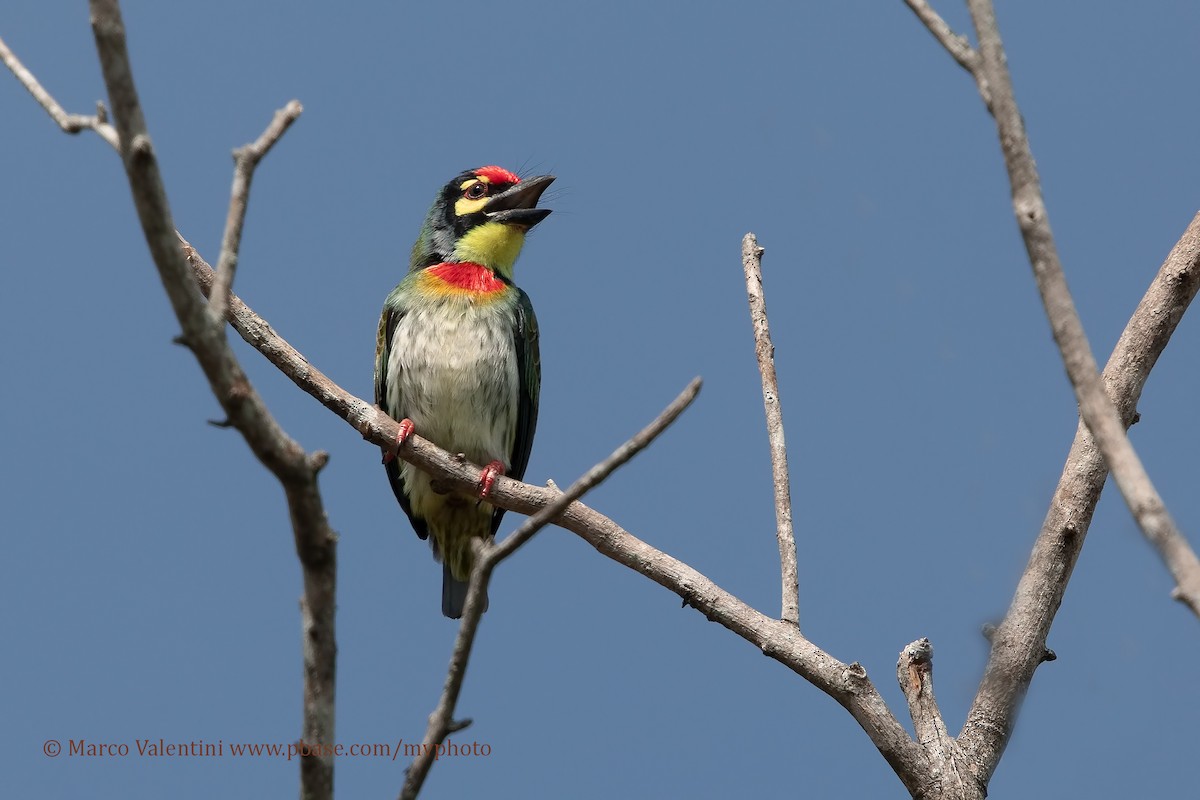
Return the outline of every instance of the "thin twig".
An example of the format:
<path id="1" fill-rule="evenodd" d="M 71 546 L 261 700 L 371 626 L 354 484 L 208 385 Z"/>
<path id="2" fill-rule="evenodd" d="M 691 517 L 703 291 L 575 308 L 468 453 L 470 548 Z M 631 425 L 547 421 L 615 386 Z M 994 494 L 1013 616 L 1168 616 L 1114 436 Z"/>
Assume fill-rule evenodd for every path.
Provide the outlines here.
<path id="1" fill-rule="evenodd" d="M 956 62 L 972 75 L 976 82 L 981 97 L 987 107 L 991 108 L 991 92 L 985 76 L 980 67 L 980 56 L 965 37 L 954 32 L 941 16 L 928 4 L 927 0 L 904 0 L 908 6 L 934 37 L 945 49 Z"/>
<path id="2" fill-rule="evenodd" d="M 843 664 L 803 637 L 795 625 L 760 613 L 688 565 L 647 544 L 580 501 L 574 501 L 553 522 L 578 535 L 605 556 L 641 574 L 678 595 L 688 605 L 747 641 L 767 656 L 786 666 L 846 707 L 911 792 L 917 792 L 926 773 L 924 755 L 889 709 L 860 664 Z M 347 392 L 319 371 L 235 295 L 230 298 L 229 321 L 239 334 L 299 387 L 357 430 L 367 440 L 378 447 L 394 446 L 399 424 L 377 407 Z M 480 468 L 452 455 L 416 434 L 411 437 L 398 455 L 443 483 L 448 491 L 476 492 Z M 500 476 L 488 497 L 491 504 L 530 516 L 554 502 L 562 493 Z M 215 273 L 186 241 L 182 246 L 202 291 L 209 292 Z"/>
<path id="3" fill-rule="evenodd" d="M 268 127 L 256 141 L 234 150 L 235 167 L 228 212 L 218 263 L 216 285 L 211 295 L 209 305 L 209 315 L 212 320 L 223 327 L 228 304 L 228 299 L 236 271 L 251 182 L 256 166 L 304 110 L 298 100 L 292 100 L 283 108 L 277 111 Z"/>
<path id="4" fill-rule="evenodd" d="M 1177 583 L 1175 594 L 1200 618 L 1200 561 L 1176 526 L 1129 439 L 1116 408 L 1108 396 L 1073 300 L 1058 256 L 1040 186 L 1039 177 L 1015 97 L 991 0 L 968 0 L 980 44 L 981 67 L 994 91 L 992 110 L 1011 185 L 1014 211 L 1057 346 L 1079 403 L 1080 414 L 1104 456 L 1115 481 L 1144 535 L 1157 549 Z"/>
<path id="5" fill-rule="evenodd" d="M 781 619 L 799 626 L 797 553 L 794 535 L 790 487 L 790 479 L 780 397 L 774 359 L 774 346 L 771 339 L 763 289 L 761 261 L 764 252 L 753 233 L 747 233 L 742 242 L 742 261 L 746 282 L 751 321 L 754 330 L 755 350 L 761 378 L 766 421 L 770 449 L 776 518 L 776 531 L 781 567 Z"/>
<path id="6" fill-rule="evenodd" d="M 510 535 L 492 548 L 485 558 L 485 562 L 494 565 L 509 557 L 539 530 L 551 522 L 574 501 L 606 479 L 613 471 L 622 466 L 643 450 L 660 435 L 693 403 L 702 386 L 702 379 L 696 376 L 681 392 L 655 419 L 619 447 L 603 461 L 595 465 L 580 477 L 550 504 L 530 517 Z"/>
<path id="7" fill-rule="evenodd" d="M 430 718 L 422 749 L 407 770 L 405 782 L 400 795 L 401 800 L 414 800 L 420 791 L 445 737 L 467 725 L 452 720 L 463 683 L 469 659 L 484 607 L 483 600 L 495 567 L 562 513 L 565 509 L 651 443 L 692 403 L 701 388 L 701 378 L 695 378 L 671 404 L 652 422 L 574 482 L 568 489 L 530 517 L 498 545 L 481 544 L 472 573 L 462 620 L 453 650 L 442 695 Z"/>
<path id="8" fill-rule="evenodd" d="M 979 57 L 966 38 L 954 32 L 941 16 L 924 0 L 905 0 L 905 2 L 935 38 L 960 65 L 973 75 L 978 67 Z"/>
<path id="9" fill-rule="evenodd" d="M 245 375 L 229 347 L 223 325 L 210 324 L 205 303 L 196 286 L 177 239 L 165 191 L 132 76 L 121 14 L 117 0 L 90 0 L 92 26 L 132 196 L 155 265 L 183 332 L 182 337 L 200 364 L 231 425 L 239 430 L 255 455 L 279 479 L 285 491 L 298 555 L 304 574 L 303 620 L 305 671 L 303 741 L 312 746 L 333 744 L 336 650 L 334 623 L 336 580 L 336 537 L 327 521 L 316 478 L 327 457 L 324 453 L 308 454 L 280 428 Z M 323 747 L 316 747 L 317 755 L 301 758 L 302 797 L 312 800 L 327 800 L 333 796 L 333 754 Z"/>
<path id="10" fill-rule="evenodd" d="M 0 59 L 65 133 L 75 134 L 83 130 L 93 130 L 112 147 L 119 152 L 120 148 L 116 129 L 103 118 L 103 106 L 98 104 L 98 114 L 89 116 L 69 113 L 43 88 L 36 78 L 20 61 L 4 42 L 0 38 Z"/>

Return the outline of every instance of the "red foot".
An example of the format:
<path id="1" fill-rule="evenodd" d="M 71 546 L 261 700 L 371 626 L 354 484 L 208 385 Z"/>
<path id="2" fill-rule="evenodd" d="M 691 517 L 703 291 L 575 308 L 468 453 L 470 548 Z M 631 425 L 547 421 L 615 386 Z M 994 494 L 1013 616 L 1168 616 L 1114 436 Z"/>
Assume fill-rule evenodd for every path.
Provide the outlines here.
<path id="1" fill-rule="evenodd" d="M 413 422 L 406 417 L 399 422 L 399 430 L 397 435 L 394 449 L 384 454 L 382 463 L 387 464 L 394 460 L 397 456 L 403 443 L 413 434 L 415 427 Z"/>
<path id="2" fill-rule="evenodd" d="M 480 499 L 488 497 L 497 476 L 505 475 L 505 468 L 503 463 L 497 460 L 493 460 L 482 470 L 479 482 L 480 489 L 479 493 Z"/>

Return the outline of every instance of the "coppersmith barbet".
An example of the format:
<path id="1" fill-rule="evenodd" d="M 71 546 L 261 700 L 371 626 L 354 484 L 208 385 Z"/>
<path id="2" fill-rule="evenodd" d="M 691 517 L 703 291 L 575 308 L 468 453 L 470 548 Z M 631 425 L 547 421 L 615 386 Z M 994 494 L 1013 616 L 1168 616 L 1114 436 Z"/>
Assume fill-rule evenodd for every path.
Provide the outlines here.
<path id="1" fill-rule="evenodd" d="M 395 496 L 421 540 L 429 538 L 435 558 L 443 563 L 442 612 L 452 619 L 462 615 L 473 558 L 471 540 L 493 538 L 505 511 L 485 502 L 497 474 L 521 479 L 527 466 L 537 418 L 540 372 L 538 328 L 529 296 L 513 283 L 513 268 L 527 232 L 552 212 L 535 206 L 554 178 L 548 175 L 525 179 L 495 165 L 461 172 L 438 193 L 412 250 L 408 273 L 386 298 L 378 331 L 375 368 L 375 402 L 402 425 L 395 449 L 383 458 Z M 438 492 L 427 474 L 394 456 L 405 439 L 415 431 L 441 447 L 483 467 L 476 496 Z"/>

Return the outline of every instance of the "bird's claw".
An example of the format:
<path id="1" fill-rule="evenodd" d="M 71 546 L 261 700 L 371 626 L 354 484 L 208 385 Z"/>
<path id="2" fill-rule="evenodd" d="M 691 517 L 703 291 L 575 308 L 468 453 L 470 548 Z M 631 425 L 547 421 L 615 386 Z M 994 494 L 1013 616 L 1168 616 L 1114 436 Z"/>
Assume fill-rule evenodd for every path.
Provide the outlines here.
<path id="1" fill-rule="evenodd" d="M 414 423 L 410 419 L 406 418 L 400 421 L 398 425 L 398 432 L 394 448 L 390 451 L 383 454 L 383 463 L 387 464 L 396 459 L 402 446 L 407 439 L 411 437 L 415 429 Z"/>
<path id="2" fill-rule="evenodd" d="M 493 460 L 482 470 L 479 481 L 479 495 L 481 499 L 487 498 L 491 491 L 496 478 L 505 474 L 505 467 L 503 463 L 497 460 Z"/>

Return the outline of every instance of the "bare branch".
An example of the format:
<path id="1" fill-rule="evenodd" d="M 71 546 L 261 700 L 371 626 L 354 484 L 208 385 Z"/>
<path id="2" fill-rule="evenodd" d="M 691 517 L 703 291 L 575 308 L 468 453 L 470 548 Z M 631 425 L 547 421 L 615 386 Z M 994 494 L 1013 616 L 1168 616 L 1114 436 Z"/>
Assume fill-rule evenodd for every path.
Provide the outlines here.
<path id="1" fill-rule="evenodd" d="M 890 711 L 860 664 L 840 662 L 803 637 L 795 625 L 763 615 L 694 569 L 638 539 L 611 520 L 576 500 L 554 519 L 555 524 L 577 534 L 603 554 L 676 593 L 691 606 L 805 678 L 847 708 L 910 791 L 918 791 L 925 773 L 923 753 Z M 399 425 L 377 407 L 350 394 L 321 373 L 236 296 L 230 296 L 229 321 L 238 333 L 298 386 L 355 428 L 364 438 L 379 447 L 394 446 Z M 468 493 L 476 490 L 480 468 L 456 457 L 414 434 L 398 456 L 433 476 L 450 490 Z M 529 516 L 553 503 L 562 494 L 500 476 L 488 497 L 491 504 Z M 183 249 L 203 292 L 210 291 L 214 272 L 186 241 Z"/>
<path id="2" fill-rule="evenodd" d="M 693 402 L 701 387 L 701 379 L 695 377 L 683 391 L 657 418 L 614 451 L 609 457 L 594 466 L 546 506 L 530 517 L 500 544 L 494 546 L 480 541 L 472 573 L 462 620 L 453 650 L 443 692 L 436 708 L 430 717 L 423 748 L 408 769 L 400 800 L 414 800 L 420 791 L 437 754 L 437 748 L 454 730 L 461 730 L 466 724 L 452 720 L 465 675 L 467 665 L 483 610 L 483 598 L 495 567 L 578 499 L 651 443 Z"/>
<path id="3" fill-rule="evenodd" d="M 200 364 L 230 423 L 242 434 L 256 456 L 279 479 L 285 490 L 298 554 L 304 573 L 303 625 L 304 629 L 305 685 L 304 741 L 312 745 L 334 742 L 336 537 L 328 524 L 317 485 L 317 474 L 327 458 L 322 454 L 309 455 L 279 427 L 241 369 L 229 347 L 223 325 L 212 325 L 178 243 L 161 177 L 133 81 L 120 10 L 116 0 L 90 0 L 92 25 L 131 192 L 155 266 L 183 331 L 182 336 Z M 309 756 L 301 760 L 302 796 L 314 800 L 332 798 L 333 756 Z"/>
<path id="4" fill-rule="evenodd" d="M 1108 474 L 1105 460 L 1085 424 L 1081 421 L 1027 567 L 1019 583 L 1005 620 L 991 634 L 992 647 L 983 679 L 958 740 L 986 783 L 997 765 L 1012 732 L 1016 711 L 1039 664 L 1049 660 L 1046 639 L 1063 597 Z M 1108 394 L 1116 401 L 1124 426 L 1131 424 L 1146 380 L 1200 286 L 1200 214 L 1196 215 L 1167 257 L 1124 330 L 1105 368 L 1104 379 Z"/>
<path id="5" fill-rule="evenodd" d="M 1099 447 L 1130 510 L 1147 539 L 1159 550 L 1177 583 L 1176 594 L 1200 617 L 1200 562 L 1176 526 L 1131 443 L 1112 400 L 1108 397 L 1084 330 L 1071 297 L 1052 234 L 1036 168 L 1012 86 L 991 0 L 968 0 L 980 44 L 981 67 L 994 91 L 992 110 L 1010 181 L 1014 210 L 1054 336 L 1079 404 L 1080 414 Z"/>
<path id="6" fill-rule="evenodd" d="M 103 118 L 104 110 L 102 104 L 98 104 L 98 114 L 91 116 L 68 113 L 41 85 L 36 78 L 20 61 L 0 38 L 0 59 L 65 133 L 75 134 L 83 130 L 93 130 L 112 147 L 119 152 L 120 148 L 116 129 Z"/>
<path id="7" fill-rule="evenodd" d="M 250 187 L 255 168 L 261 160 L 304 110 L 298 100 L 292 100 L 283 108 L 277 111 L 264 133 L 254 142 L 234 150 L 235 166 L 230 202 L 217 270 L 217 285 L 210 298 L 209 314 L 214 323 L 223 326 L 228 303 L 228 298 L 236 270 Z"/>
<path id="8" fill-rule="evenodd" d="M 781 564 L 781 619 L 799 626 L 797 558 L 793 527 L 790 487 L 790 476 L 777 378 L 774 361 L 774 346 L 771 340 L 763 290 L 761 261 L 764 252 L 753 233 L 747 233 L 742 242 L 742 260 L 746 281 L 751 320 L 754 330 L 755 350 L 761 378 L 767 430 L 770 448 L 777 528 L 776 532 Z"/>

